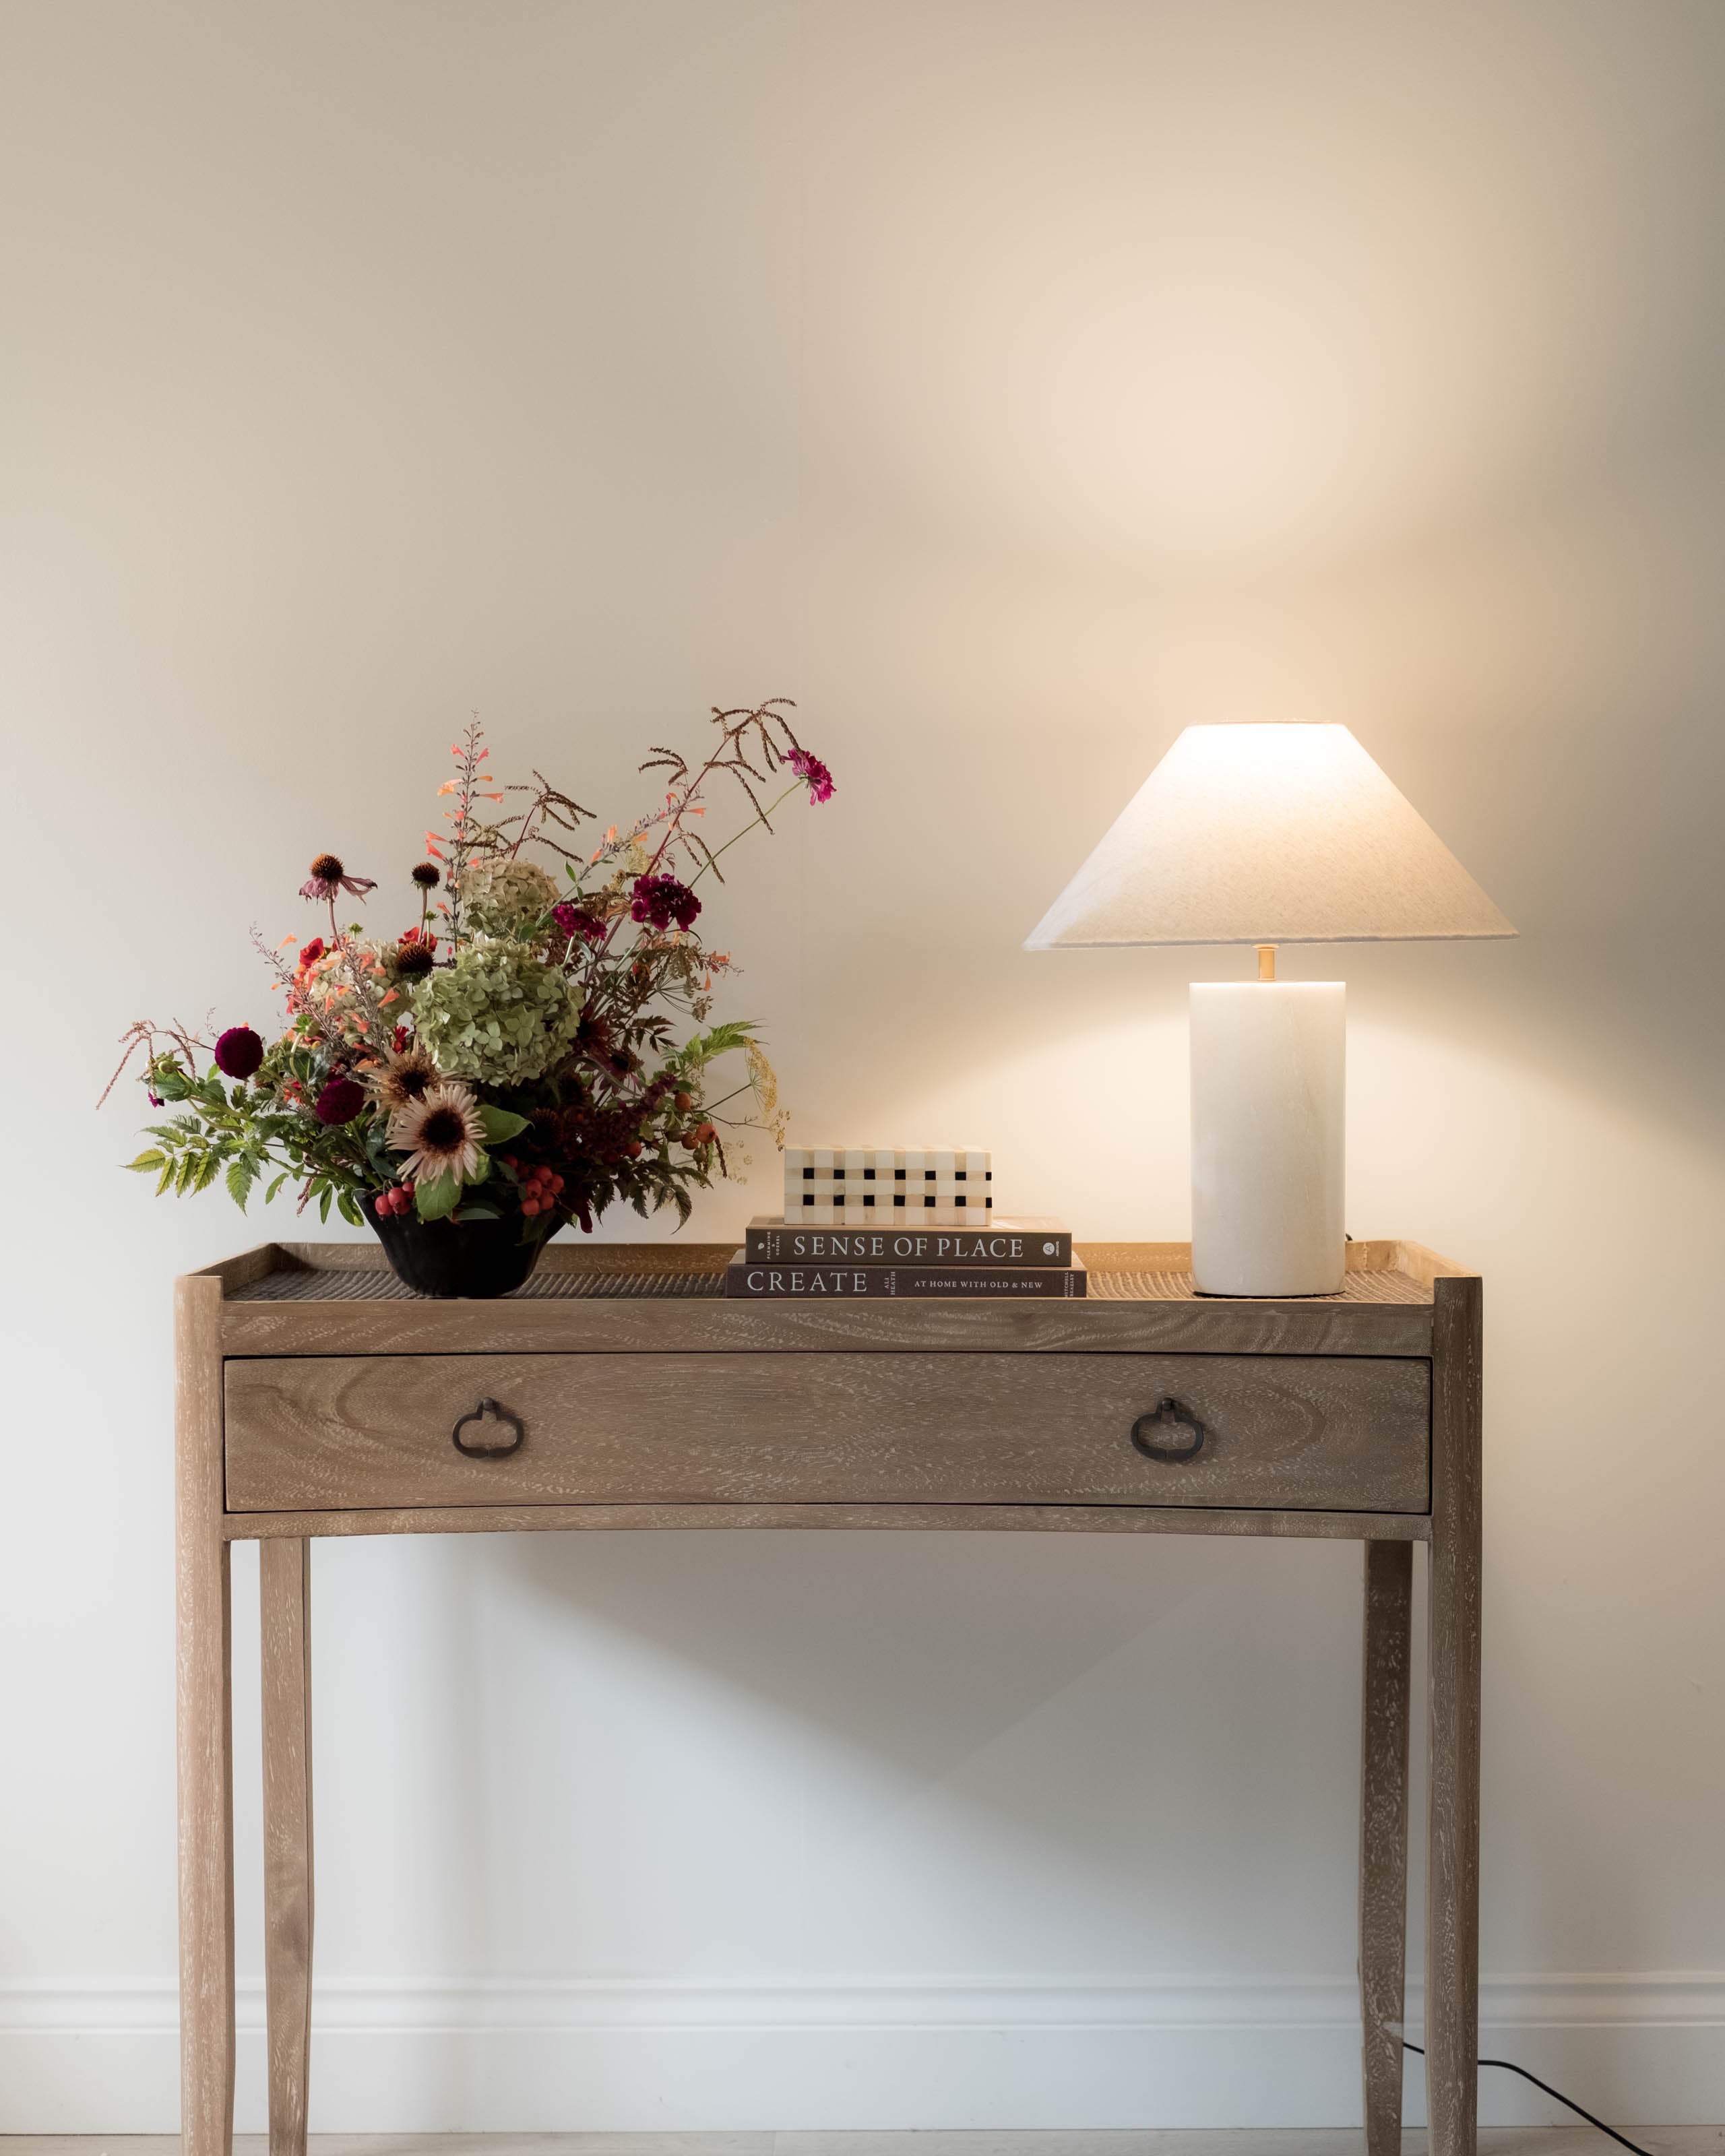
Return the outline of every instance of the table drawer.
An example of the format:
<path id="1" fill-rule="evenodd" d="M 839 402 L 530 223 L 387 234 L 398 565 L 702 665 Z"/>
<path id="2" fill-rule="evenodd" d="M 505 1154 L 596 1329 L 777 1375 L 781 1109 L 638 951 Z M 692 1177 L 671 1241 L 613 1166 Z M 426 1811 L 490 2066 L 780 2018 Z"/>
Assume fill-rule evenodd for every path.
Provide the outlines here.
<path id="1" fill-rule="evenodd" d="M 235 1358 L 225 1363 L 227 1505 L 230 1511 L 332 1510 L 528 1503 L 732 1502 L 1069 1503 L 1425 1512 L 1429 1502 L 1430 1364 L 1413 1358 L 1072 1354 L 785 1353 Z"/>

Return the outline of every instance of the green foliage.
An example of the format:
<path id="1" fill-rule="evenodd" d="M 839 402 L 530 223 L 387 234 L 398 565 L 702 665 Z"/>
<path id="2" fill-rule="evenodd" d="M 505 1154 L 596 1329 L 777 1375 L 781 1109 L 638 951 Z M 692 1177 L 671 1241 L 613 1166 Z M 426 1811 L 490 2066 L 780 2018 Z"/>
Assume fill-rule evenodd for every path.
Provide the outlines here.
<path id="1" fill-rule="evenodd" d="M 332 1129 L 319 1122 L 300 1102 L 315 1096 L 324 1078 L 316 1057 L 292 1042 L 279 1042 L 270 1052 L 254 1082 L 228 1085 L 213 1068 L 203 1077 L 169 1055 L 152 1058 L 144 1080 L 159 1100 L 181 1105 L 184 1111 L 149 1128 L 157 1142 L 127 1165 L 139 1173 L 156 1173 L 157 1194 L 195 1195 L 221 1178 L 229 1195 L 244 1211 L 259 1179 L 271 1166 L 279 1169 L 265 1194 L 271 1199 L 291 1174 L 305 1180 L 304 1202 L 318 1202 L 322 1219 L 335 1203 L 347 1217 L 363 1224 L 352 1192 L 359 1186 L 352 1173 L 375 1115 L 369 1110 L 352 1124 Z"/>
<path id="2" fill-rule="evenodd" d="M 680 1050 L 668 1059 L 670 1067 L 683 1072 L 694 1072 L 722 1054 L 743 1047 L 752 1035 L 755 1024 L 753 1020 L 724 1022 L 704 1033 L 696 1034 Z"/>
<path id="3" fill-rule="evenodd" d="M 446 1218 L 460 1203 L 463 1186 L 453 1174 L 447 1174 L 433 1181 L 420 1180 L 414 1186 L 415 1210 L 422 1221 L 433 1221 Z"/>

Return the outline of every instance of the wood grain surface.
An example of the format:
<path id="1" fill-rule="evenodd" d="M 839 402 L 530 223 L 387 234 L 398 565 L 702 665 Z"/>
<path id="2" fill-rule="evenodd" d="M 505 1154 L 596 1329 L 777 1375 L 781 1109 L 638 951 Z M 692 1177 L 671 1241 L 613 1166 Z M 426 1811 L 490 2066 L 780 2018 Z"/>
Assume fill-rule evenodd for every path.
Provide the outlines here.
<path id="1" fill-rule="evenodd" d="M 1481 1284 L 1476 1276 L 1437 1280 L 1434 1359 L 1432 1529 L 1430 1565 L 1429 1794 L 1427 1892 L 1426 2068 L 1431 2156 L 1476 2156 L 1478 2031 L 1478 1881 L 1480 1743 L 1481 1460 Z"/>
<path id="2" fill-rule="evenodd" d="M 235 2057 L 234 2030 L 229 1544 L 223 1537 L 223 1424 L 220 1281 L 207 1276 L 182 1278 L 176 1289 L 176 1371 L 177 1655 L 182 2089 L 183 2156 L 229 2156 Z"/>
<path id="3" fill-rule="evenodd" d="M 270 2156 L 305 2156 L 311 2026 L 312 1950 L 314 1928 L 308 1541 L 271 1540 L 259 1550 L 262 1707 L 264 1933 Z"/>
<path id="4" fill-rule="evenodd" d="M 228 1361 L 227 1503 L 236 1511 L 547 1502 L 1077 1503 L 1401 1511 L 1424 1510 L 1428 1496 L 1429 1366 L 1418 1359 L 1131 1356 L 831 1355 L 501 1356 Z M 1131 1441 L 1134 1422 L 1170 1397 L 1199 1419 L 1207 1435 L 1195 1458 L 1172 1462 L 1145 1457 Z M 521 1420 L 526 1441 L 509 1457 L 470 1459 L 452 1442 L 455 1422 L 488 1398 Z"/>
<path id="5" fill-rule="evenodd" d="M 514 1532 L 598 1532 L 766 1530 L 1059 1532 L 1181 1534 L 1287 1538 L 1425 1540 L 1430 1523 L 1424 1514 L 1117 1506 L 1021 1505 L 1010 1506 L 819 1504 L 547 1505 L 387 1508 L 334 1512 L 240 1512 L 227 1515 L 223 1531 L 230 1540 Z"/>
<path id="6" fill-rule="evenodd" d="M 552 1245 L 523 1295 L 479 1302 L 414 1300 L 383 1268 L 375 1244 L 267 1245 L 212 1270 L 225 1283 L 224 1346 L 230 1355 L 274 1355 L 500 1352 L 747 1353 L 834 1349 L 857 1352 L 1175 1353 L 1429 1355 L 1431 1333 L 1430 1272 L 1445 1263 L 1410 1244 L 1351 1244 L 1346 1286 L 1341 1297 L 1260 1300 L 1198 1296 L 1191 1283 L 1187 1244 L 1081 1245 L 1079 1253 L 1091 1270 L 1090 1299 L 1039 1307 L 940 1301 L 914 1306 L 752 1307 L 719 1301 L 729 1245 Z"/>
<path id="7" fill-rule="evenodd" d="M 1400 2156 L 1404 2058 L 1400 2030 L 1404 2018 L 1407 1888 L 1409 1668 L 1412 1544 L 1406 1541 L 1368 1542 L 1363 1553 L 1363 1625 L 1358 1933 L 1358 1969 L 1363 2032 L 1362 2066 L 1367 2156 Z"/>
<path id="8" fill-rule="evenodd" d="M 695 1300 L 228 1301 L 223 1306 L 223 1348 L 231 1357 L 492 1353 L 749 1353 L 778 1352 L 1091 1353 L 1204 1353 L 1240 1354 L 1430 1356 L 1432 1317 L 1430 1306 L 1198 1301 L 1117 1302 L 1095 1297 L 1033 1304 L 937 1300 L 916 1304 L 844 1303 L 826 1308 Z"/>

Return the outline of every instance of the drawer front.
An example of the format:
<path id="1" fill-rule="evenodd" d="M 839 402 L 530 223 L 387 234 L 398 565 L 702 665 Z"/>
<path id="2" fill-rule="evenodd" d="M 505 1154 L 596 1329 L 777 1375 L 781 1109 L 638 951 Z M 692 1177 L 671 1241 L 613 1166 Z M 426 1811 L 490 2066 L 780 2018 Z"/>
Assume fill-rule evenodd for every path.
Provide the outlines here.
<path id="1" fill-rule="evenodd" d="M 234 1512 L 605 1502 L 1063 1503 L 1425 1512 L 1429 1501 L 1430 1364 L 1413 1358 L 1128 1355 L 794 1353 L 321 1358 L 230 1360 L 225 1364 L 227 1507 Z"/>

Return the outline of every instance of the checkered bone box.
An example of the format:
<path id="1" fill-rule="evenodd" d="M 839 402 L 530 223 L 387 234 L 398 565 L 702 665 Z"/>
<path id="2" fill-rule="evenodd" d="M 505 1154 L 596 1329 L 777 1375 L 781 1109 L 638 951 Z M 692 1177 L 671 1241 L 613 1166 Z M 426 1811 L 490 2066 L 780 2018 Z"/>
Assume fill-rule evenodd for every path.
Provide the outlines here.
<path id="1" fill-rule="evenodd" d="M 985 1224 L 993 1207 L 991 1153 L 976 1147 L 792 1147 L 784 1150 L 785 1219 L 810 1225 L 888 1225 L 912 1219 L 923 1225 Z"/>

